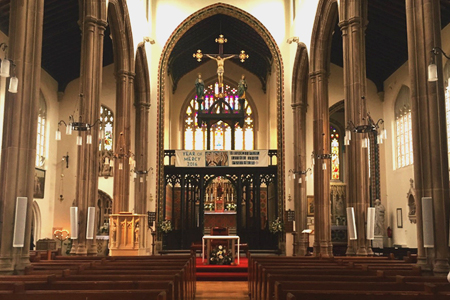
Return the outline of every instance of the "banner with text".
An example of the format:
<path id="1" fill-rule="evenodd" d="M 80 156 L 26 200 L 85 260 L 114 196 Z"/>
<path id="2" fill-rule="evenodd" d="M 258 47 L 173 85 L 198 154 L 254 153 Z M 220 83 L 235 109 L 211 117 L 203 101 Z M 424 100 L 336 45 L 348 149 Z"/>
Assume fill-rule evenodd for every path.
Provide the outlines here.
<path id="1" fill-rule="evenodd" d="M 267 167 L 269 161 L 268 150 L 244 150 L 222 151 L 211 151 L 181 150 L 176 150 L 176 161 L 175 166 L 178 167 L 251 167 Z"/>

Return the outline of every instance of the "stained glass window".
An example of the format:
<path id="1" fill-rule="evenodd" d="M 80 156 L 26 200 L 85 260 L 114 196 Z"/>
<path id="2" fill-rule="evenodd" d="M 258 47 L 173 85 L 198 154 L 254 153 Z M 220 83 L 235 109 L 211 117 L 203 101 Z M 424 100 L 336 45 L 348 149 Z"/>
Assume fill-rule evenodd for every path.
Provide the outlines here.
<path id="1" fill-rule="evenodd" d="M 100 141 L 99 145 L 99 149 L 100 151 L 104 150 L 108 151 L 113 150 L 113 134 L 114 116 L 112 111 L 107 107 L 103 105 L 101 106 L 100 115 L 101 124 L 100 130 L 104 130 L 104 138 Z"/>
<path id="2" fill-rule="evenodd" d="M 339 140 L 339 136 L 340 136 L 338 132 L 335 128 L 331 126 L 330 130 L 331 134 L 330 133 L 331 145 L 331 153 L 333 154 L 331 160 L 331 175 L 333 180 L 339 180 L 340 178 L 340 163 L 339 159 L 340 151 L 339 147 L 340 145 Z"/>
<path id="3" fill-rule="evenodd" d="M 196 100 L 197 96 L 191 100 L 185 111 L 184 124 L 184 149 L 189 150 L 205 150 L 207 147 L 207 127 L 205 123 L 199 128 L 197 119 L 198 103 Z M 235 129 L 235 150 L 254 150 L 254 122 L 253 111 L 246 99 L 244 105 L 245 117 L 245 121 L 242 129 L 238 124 Z M 231 150 L 231 135 L 232 131 L 230 125 L 222 121 L 212 124 L 210 133 L 211 145 L 212 150 Z M 232 109 L 237 111 L 239 108 L 237 89 L 225 84 L 224 101 L 229 104 Z M 214 96 L 218 91 L 218 82 L 213 85 L 209 85 L 205 90 L 204 110 L 212 107 L 214 103 Z M 220 112 L 227 113 L 230 109 L 224 104 L 216 107 L 216 113 Z"/>
<path id="4" fill-rule="evenodd" d="M 403 86 L 400 91 L 396 101 L 395 108 L 396 130 L 396 141 L 397 163 L 397 168 L 400 168 L 414 164 L 413 163 L 412 133 L 411 116 L 411 110 L 410 105 L 409 90 L 407 87 Z"/>
<path id="5" fill-rule="evenodd" d="M 45 144 L 46 146 L 46 135 L 45 137 L 46 131 L 46 103 L 44 97 L 42 93 L 40 93 L 39 106 L 38 116 L 37 133 L 36 157 L 35 163 L 36 167 L 42 167 L 45 165 L 46 157 L 46 152 L 45 154 L 46 149 Z"/>

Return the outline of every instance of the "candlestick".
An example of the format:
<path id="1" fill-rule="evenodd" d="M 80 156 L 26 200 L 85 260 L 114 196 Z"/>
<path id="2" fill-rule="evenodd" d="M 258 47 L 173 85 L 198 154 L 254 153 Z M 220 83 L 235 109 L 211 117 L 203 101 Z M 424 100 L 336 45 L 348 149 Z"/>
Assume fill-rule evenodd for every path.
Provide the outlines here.
<path id="1" fill-rule="evenodd" d="M 295 233 L 296 229 L 296 224 L 294 219 L 293 224 L 293 230 Z"/>

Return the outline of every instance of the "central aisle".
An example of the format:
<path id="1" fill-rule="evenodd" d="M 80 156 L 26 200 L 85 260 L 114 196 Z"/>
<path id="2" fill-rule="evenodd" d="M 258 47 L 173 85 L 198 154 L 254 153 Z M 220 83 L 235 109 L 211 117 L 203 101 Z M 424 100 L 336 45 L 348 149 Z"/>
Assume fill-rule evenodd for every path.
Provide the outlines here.
<path id="1" fill-rule="evenodd" d="M 195 299 L 208 300 L 215 300 L 244 299 L 249 299 L 248 294 L 248 282 L 246 281 L 237 282 L 235 281 L 230 282 L 226 281 L 198 281 L 196 284 L 196 295 Z"/>

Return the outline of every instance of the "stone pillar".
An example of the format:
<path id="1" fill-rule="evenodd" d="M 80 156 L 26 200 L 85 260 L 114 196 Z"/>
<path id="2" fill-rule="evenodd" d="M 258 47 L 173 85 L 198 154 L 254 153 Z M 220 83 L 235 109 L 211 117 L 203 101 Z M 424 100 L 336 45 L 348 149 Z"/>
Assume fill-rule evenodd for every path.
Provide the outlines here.
<path id="1" fill-rule="evenodd" d="M 105 0 L 98 1 L 90 0 L 85 0 L 80 7 L 80 24 L 82 32 L 81 60 L 80 71 L 80 103 L 79 110 L 82 117 L 81 121 L 91 124 L 98 123 L 90 129 L 93 139 L 92 144 L 88 145 L 86 142 L 87 131 L 77 133 L 83 137 L 83 144 L 78 147 L 77 173 L 76 188 L 76 203 L 79 213 L 79 228 L 76 255 L 97 255 L 96 239 L 86 240 L 87 215 L 88 207 L 97 207 L 98 189 L 98 140 L 99 128 L 98 121 L 100 117 L 100 95 L 102 84 L 102 72 L 103 42 L 104 32 L 106 28 L 106 4 Z"/>
<path id="2" fill-rule="evenodd" d="M 133 82 L 135 74 L 128 71 L 122 70 L 116 73 L 116 108 L 115 131 L 118 138 L 115 151 L 116 155 L 114 169 L 113 208 L 113 213 L 127 212 L 130 210 L 129 205 L 130 175 L 130 165 L 128 160 L 131 153 L 131 133 L 130 129 L 131 125 L 131 117 Z M 120 163 L 122 164 L 122 169 L 118 168 Z M 126 156 L 117 156 L 117 154 L 123 154 Z"/>
<path id="3" fill-rule="evenodd" d="M 346 122 L 353 122 L 354 125 L 368 124 L 365 99 L 366 87 L 365 33 L 367 22 L 367 0 L 342 0 L 340 3 L 340 18 L 339 25 L 342 31 L 343 49 L 344 81 L 345 108 Z M 362 143 L 363 138 L 369 138 L 368 134 L 352 133 L 350 144 L 346 149 L 347 177 L 347 186 L 346 190 L 348 207 L 354 207 L 355 213 L 355 219 L 357 234 L 357 240 L 349 241 L 347 251 L 347 255 L 369 255 L 373 254 L 369 240 L 366 239 L 366 216 L 370 201 L 369 194 L 368 153 L 367 148 L 362 148 Z"/>
<path id="4" fill-rule="evenodd" d="M 307 249 L 309 242 L 309 235 L 300 233 L 305 229 L 307 229 L 307 183 L 305 180 L 306 174 L 300 173 L 307 169 L 306 158 L 306 103 L 294 103 L 292 106 L 294 114 L 294 165 L 299 169 L 295 171 L 300 172 L 296 175 L 302 179 L 302 183 L 298 183 L 298 179 L 294 179 L 294 197 L 296 228 L 298 239 L 297 255 L 304 256 L 307 254 Z"/>
<path id="5" fill-rule="evenodd" d="M 147 209 L 146 197 L 147 193 L 148 163 L 148 132 L 149 114 L 150 104 L 145 100 L 150 100 L 144 95 L 140 95 L 136 103 L 136 131 L 135 135 L 136 163 L 136 170 L 141 171 L 145 171 L 145 173 L 138 173 L 135 182 L 135 214 L 142 214 L 146 213 Z"/>
<path id="6" fill-rule="evenodd" d="M 310 74 L 314 107 L 313 133 L 314 139 L 313 143 L 314 147 L 315 160 L 314 171 L 314 201 L 315 211 L 314 218 L 315 230 L 314 253 L 316 256 L 329 257 L 333 256 L 331 238 L 331 223 L 330 219 L 331 215 L 330 196 L 330 159 L 318 159 L 318 156 L 330 153 L 329 130 L 328 84 L 328 75 L 323 69 Z M 326 169 L 323 169 L 323 163 L 326 163 Z"/>
<path id="7" fill-rule="evenodd" d="M 0 176 L 1 187 L 0 192 L 0 273 L 10 273 L 23 270 L 29 263 L 29 257 L 35 166 L 38 109 L 40 85 L 42 37 L 44 5 L 44 0 L 26 0 L 22 1 L 11 1 L 10 8 L 9 42 L 8 55 L 16 65 L 14 72 L 19 80 L 17 95 L 6 92 Z M 28 200 L 24 247 L 13 248 L 13 237 L 15 214 L 16 197 L 27 197 Z M 6 80 L 7 85 L 10 80 Z"/>
<path id="8" fill-rule="evenodd" d="M 418 264 L 425 270 L 432 270 L 436 273 L 449 273 L 448 226 L 447 220 L 448 212 L 445 202 L 449 200 L 449 183 L 445 103 L 442 66 L 442 55 L 434 57 L 438 70 L 438 82 L 428 82 L 427 73 L 428 65 L 432 59 L 431 51 L 433 47 L 441 47 L 440 4 L 439 0 L 406 0 L 407 31 L 408 39 L 408 63 L 411 82 L 412 122 L 414 167 L 416 194 L 418 246 Z M 434 229 L 434 247 L 426 251 L 423 246 L 422 197 L 432 197 L 433 201 Z"/>

